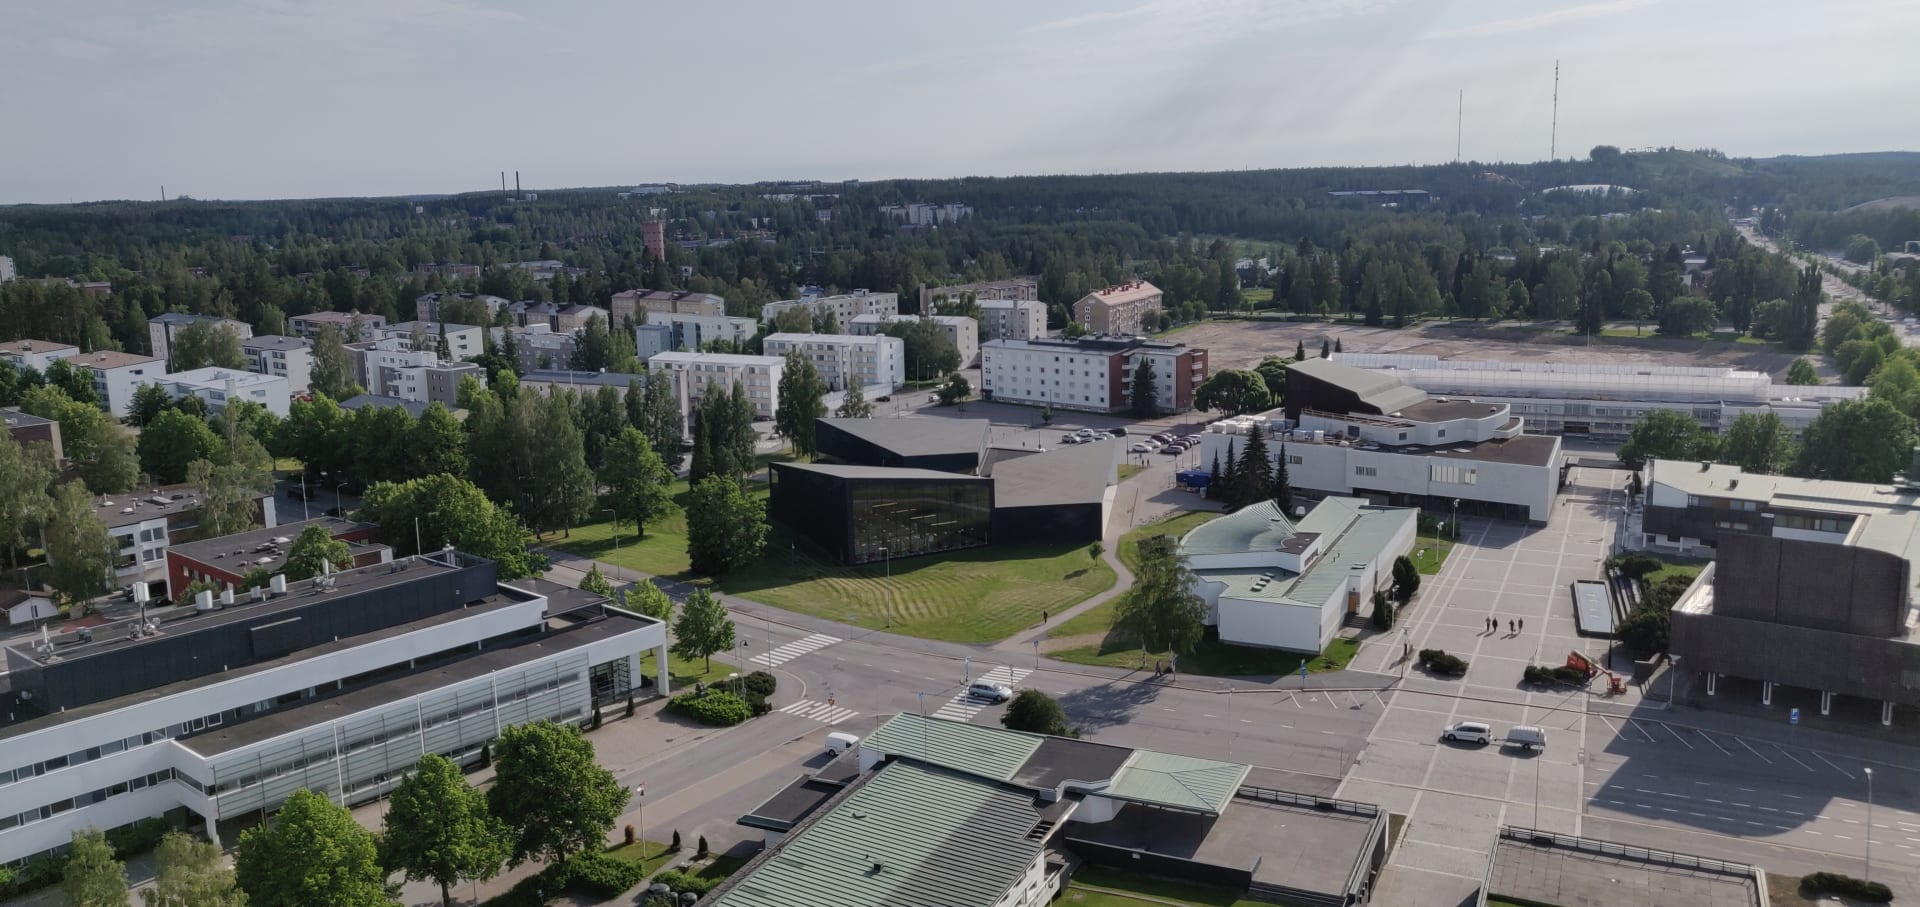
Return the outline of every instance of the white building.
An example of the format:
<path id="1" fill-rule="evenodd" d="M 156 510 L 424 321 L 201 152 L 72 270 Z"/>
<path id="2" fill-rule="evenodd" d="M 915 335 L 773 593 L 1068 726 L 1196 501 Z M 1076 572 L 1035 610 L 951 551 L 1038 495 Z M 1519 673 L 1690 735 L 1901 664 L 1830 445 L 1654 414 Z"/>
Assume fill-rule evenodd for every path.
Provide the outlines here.
<path id="1" fill-rule="evenodd" d="M 483 328 L 477 326 L 421 320 L 371 327 L 365 340 L 405 339 L 416 349 L 441 351 L 443 359 L 459 361 L 482 355 L 484 351 Z M 439 349 L 443 340 L 446 346 L 444 350 Z"/>
<path id="2" fill-rule="evenodd" d="M 1204 469 L 1243 450 L 1252 432 L 1264 432 L 1269 458 L 1275 462 L 1284 453 L 1292 486 L 1328 494 L 1362 497 L 1378 504 L 1420 506 L 1451 515 L 1457 501 L 1459 511 L 1543 523 L 1551 519 L 1564 458 L 1559 437 L 1523 434 L 1524 421 L 1499 404 L 1435 400 L 1386 376 L 1336 364 L 1333 360 L 1311 358 L 1289 366 L 1286 409 L 1216 421 L 1203 434 L 1195 466 Z"/>
<path id="3" fill-rule="evenodd" d="M 166 579 L 166 555 L 175 534 L 187 539 L 193 538 L 199 524 L 199 488 L 189 485 L 173 485 L 118 495 L 100 496 L 94 500 L 94 513 L 105 525 L 115 544 L 115 573 L 117 582 L 159 581 Z M 258 512 L 262 526 L 278 526 L 274 495 L 266 494 L 258 498 Z"/>
<path id="4" fill-rule="evenodd" d="M 885 333 L 897 322 L 911 322 L 915 320 L 929 320 L 939 326 L 943 334 L 959 353 L 959 368 L 966 369 L 978 365 L 980 347 L 978 322 L 968 316 L 934 315 L 893 315 L 880 313 L 855 316 L 851 321 L 841 321 L 842 328 L 848 333 L 856 335 L 872 335 Z"/>
<path id="5" fill-rule="evenodd" d="M 1046 308 L 1045 304 L 1036 300 L 1006 299 L 984 299 L 976 301 L 982 311 L 982 321 L 987 339 L 1029 340 L 1048 337 Z"/>
<path id="6" fill-rule="evenodd" d="M 297 395 L 307 393 L 311 385 L 312 359 L 311 342 L 303 338 L 275 335 L 263 335 L 243 341 L 242 346 L 247 358 L 249 370 L 261 374 L 278 376 L 286 379 L 290 392 Z"/>
<path id="7" fill-rule="evenodd" d="M 72 364 L 87 368 L 92 374 L 96 399 L 108 413 L 122 419 L 129 414 L 133 393 L 141 385 L 151 383 L 151 379 L 165 374 L 165 361 L 159 358 L 115 351 L 98 351 L 73 357 L 69 360 Z"/>
<path id="8" fill-rule="evenodd" d="M 159 620 L 156 633 L 128 621 L 8 646 L 4 654 L 14 682 L 0 728 L 0 864 L 10 864 L 65 846 L 78 829 L 112 829 L 179 810 L 197 818 L 216 843 L 223 820 L 269 813 L 301 787 L 351 806 L 390 792 L 425 752 L 473 766 L 505 727 L 541 720 L 583 725 L 597 705 L 621 702 L 640 685 L 639 654 L 650 649 L 665 663 L 664 633 L 660 622 L 612 607 L 602 598 L 535 580 L 499 583 L 493 563 L 449 550 L 290 584 L 282 578 L 254 592 L 207 596 L 192 609 Z"/>
<path id="9" fill-rule="evenodd" d="M 240 321 L 213 316 L 169 312 L 149 319 L 149 336 L 150 348 L 154 357 L 169 362 L 172 339 L 179 330 L 189 325 L 199 323 L 209 323 L 222 326 L 237 338 L 243 341 L 253 336 L 252 326 Z"/>
<path id="10" fill-rule="evenodd" d="M 338 312 L 326 311 L 293 316 L 288 319 L 288 328 L 294 335 L 311 339 L 316 338 L 323 327 L 330 327 L 344 342 L 357 342 L 370 339 L 370 330 L 386 325 L 386 318 L 382 315 L 353 312 Z"/>
<path id="11" fill-rule="evenodd" d="M 290 381 L 286 377 L 214 366 L 152 377 L 146 383 L 161 385 L 175 400 L 191 395 L 205 400 L 208 415 L 220 413 L 232 401 L 245 401 L 260 404 L 276 416 L 284 418 L 290 414 Z"/>
<path id="12" fill-rule="evenodd" d="M 1179 550 L 1194 573 L 1197 591 L 1209 606 L 1208 624 L 1216 626 L 1223 642 L 1309 653 L 1321 653 L 1350 615 L 1370 615 L 1373 592 L 1391 589 L 1391 562 L 1411 548 L 1418 523 L 1416 509 L 1376 506 L 1355 497 L 1328 497 L 1301 518 L 1282 513 L 1270 502 L 1251 505 L 1197 527 L 1180 540 Z"/>
<path id="13" fill-rule="evenodd" d="M 642 343 L 641 327 L 665 326 L 669 330 L 668 346 L 663 350 L 697 352 L 706 344 L 716 340 L 726 340 L 740 350 L 758 333 L 759 323 L 750 317 L 680 312 L 648 313 L 646 324 L 636 326 L 636 348 Z"/>
<path id="14" fill-rule="evenodd" d="M 688 420 L 710 387 L 720 392 L 731 393 L 732 385 L 739 383 L 754 407 L 756 419 L 772 419 L 778 404 L 778 391 L 784 360 L 776 356 L 680 352 L 665 352 L 652 357 L 648 363 L 650 369 L 663 369 L 671 376 L 682 418 L 683 431 L 688 428 Z"/>
<path id="15" fill-rule="evenodd" d="M 967 205 L 955 203 L 940 204 L 924 203 L 910 203 L 902 205 L 883 205 L 879 207 L 879 213 L 914 227 L 927 227 L 955 223 L 971 215 L 973 209 Z"/>
<path id="16" fill-rule="evenodd" d="M 30 369 L 43 374 L 52 362 L 77 356 L 80 352 L 77 346 L 42 340 L 23 339 L 0 343 L 0 359 L 10 363 L 18 370 Z"/>
<path id="17" fill-rule="evenodd" d="M 15 262 L 10 256 L 0 256 L 0 283 L 10 282 L 17 279 L 17 272 Z"/>
<path id="18" fill-rule="evenodd" d="M 413 340 L 406 336 L 394 336 L 382 340 L 350 344 L 346 348 L 353 361 L 356 381 L 371 395 L 392 397 L 415 402 L 440 402 L 448 408 L 456 407 L 459 378 L 468 374 L 484 380 L 484 368 L 472 362 L 448 361 L 436 349 L 415 349 Z"/>
<path id="19" fill-rule="evenodd" d="M 674 340 L 674 331 L 671 325 L 649 323 L 634 325 L 635 356 L 644 361 L 661 352 L 676 351 L 678 347 Z"/>
<path id="20" fill-rule="evenodd" d="M 495 345 L 503 349 L 510 342 L 521 371 L 568 369 L 571 365 L 573 355 L 577 348 L 577 340 L 575 334 L 555 331 L 545 322 L 525 327 L 493 328 Z"/>
<path id="21" fill-rule="evenodd" d="M 1093 412 L 1116 412 L 1130 407 L 1134 374 L 1141 363 L 1151 363 L 1155 376 L 1156 407 L 1162 414 L 1191 410 L 1195 392 L 1208 376 L 1208 351 L 1176 342 L 1147 340 L 1131 337 L 1086 337 L 990 341 L 982 348 L 982 397 L 1002 402 Z"/>
<path id="22" fill-rule="evenodd" d="M 869 314 L 899 314 L 898 294 L 890 292 L 873 292 L 863 289 L 858 289 L 846 294 L 832 295 L 804 295 L 797 299 L 774 302 L 763 305 L 761 321 L 770 323 L 782 312 L 796 308 L 803 308 L 816 317 L 824 313 L 831 313 L 838 325 L 844 329 L 857 316 Z"/>
<path id="23" fill-rule="evenodd" d="M 1332 360 L 1356 368 L 1386 373 L 1431 395 L 1476 400 L 1508 406 L 1536 432 L 1624 439 L 1635 423 L 1653 410 L 1668 409 L 1690 416 L 1709 432 L 1722 433 L 1742 414 L 1776 414 L 1786 427 L 1798 434 L 1829 404 L 1866 396 L 1867 387 L 1775 384 L 1767 373 L 1722 367 L 1552 362 L 1512 362 L 1492 360 L 1443 360 L 1430 355 L 1335 353 Z"/>
<path id="24" fill-rule="evenodd" d="M 763 339 L 765 355 L 785 357 L 789 351 L 798 350 L 814 367 L 830 391 L 845 390 L 851 383 L 862 386 L 883 385 L 890 389 L 897 388 L 905 383 L 904 341 L 896 337 L 800 333 L 775 333 Z"/>

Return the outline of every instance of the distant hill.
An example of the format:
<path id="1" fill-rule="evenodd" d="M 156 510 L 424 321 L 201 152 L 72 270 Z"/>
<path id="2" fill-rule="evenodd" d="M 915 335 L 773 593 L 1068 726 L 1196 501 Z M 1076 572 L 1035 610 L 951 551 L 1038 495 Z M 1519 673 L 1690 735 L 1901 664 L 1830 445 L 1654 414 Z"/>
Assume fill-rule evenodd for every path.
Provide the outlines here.
<path id="1" fill-rule="evenodd" d="M 1908 195 L 1882 198 L 1858 204 L 1845 209 L 1843 213 L 1914 208 L 1920 208 L 1920 195 Z"/>
<path id="2" fill-rule="evenodd" d="M 1666 149 L 1657 151 L 1628 153 L 1623 156 L 1642 171 L 1651 173 L 1662 179 L 1692 176 L 1735 176 L 1744 173 L 1744 168 L 1734 162 L 1695 151 L 1676 149 Z"/>

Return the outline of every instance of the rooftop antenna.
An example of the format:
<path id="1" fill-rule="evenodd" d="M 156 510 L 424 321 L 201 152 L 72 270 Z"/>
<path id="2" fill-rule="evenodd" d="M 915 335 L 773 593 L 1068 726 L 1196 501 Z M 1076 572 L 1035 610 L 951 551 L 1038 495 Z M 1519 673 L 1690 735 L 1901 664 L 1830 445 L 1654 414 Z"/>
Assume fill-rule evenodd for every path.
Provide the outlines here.
<path id="1" fill-rule="evenodd" d="M 504 169 L 500 173 L 503 195 L 506 191 L 506 175 Z"/>
<path id="2" fill-rule="evenodd" d="M 1456 148 L 1455 163 L 1459 162 L 1461 157 L 1464 99 L 1464 89 L 1460 89 L 1458 97 L 1457 110 L 1456 141 Z"/>
<path id="3" fill-rule="evenodd" d="M 1551 130 L 1550 135 L 1550 160 L 1555 160 L 1557 156 L 1557 102 L 1559 71 L 1559 61 L 1555 61 L 1554 75 Z"/>

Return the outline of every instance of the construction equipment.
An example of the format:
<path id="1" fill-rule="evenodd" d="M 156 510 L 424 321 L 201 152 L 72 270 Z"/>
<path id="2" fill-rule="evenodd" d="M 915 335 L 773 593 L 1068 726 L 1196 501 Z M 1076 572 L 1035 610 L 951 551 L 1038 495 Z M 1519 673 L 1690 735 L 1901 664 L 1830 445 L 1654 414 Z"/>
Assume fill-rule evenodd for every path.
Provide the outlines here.
<path id="1" fill-rule="evenodd" d="M 1608 680 L 1608 687 L 1605 695 L 1612 696 L 1624 694 L 1626 690 L 1624 682 L 1619 676 L 1609 670 L 1600 667 L 1578 651 L 1571 651 L 1566 660 L 1567 667 L 1580 671 L 1588 682 L 1597 674 L 1605 674 Z"/>

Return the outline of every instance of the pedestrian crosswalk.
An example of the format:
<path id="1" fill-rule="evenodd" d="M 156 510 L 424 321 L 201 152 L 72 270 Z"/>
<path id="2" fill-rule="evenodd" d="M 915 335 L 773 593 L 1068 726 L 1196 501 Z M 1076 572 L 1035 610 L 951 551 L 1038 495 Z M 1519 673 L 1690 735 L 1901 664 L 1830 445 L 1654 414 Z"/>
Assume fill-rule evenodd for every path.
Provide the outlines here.
<path id="1" fill-rule="evenodd" d="M 933 713 L 933 717 L 963 722 L 968 721 L 992 703 L 971 696 L 963 688 L 960 693 Z M 976 680 L 1016 688 L 1020 681 L 1033 672 L 1029 669 L 1002 666 L 993 668 Z"/>
<path id="2" fill-rule="evenodd" d="M 829 703 L 802 699 L 778 710 L 782 713 L 789 714 L 832 725 L 836 725 L 857 716 L 859 712 L 843 707 L 838 707 Z"/>
<path id="3" fill-rule="evenodd" d="M 822 634 L 814 634 L 804 638 L 779 646 L 769 652 L 754 656 L 748 660 L 753 663 L 768 668 L 775 667 L 800 656 L 842 641 L 840 638 Z"/>

